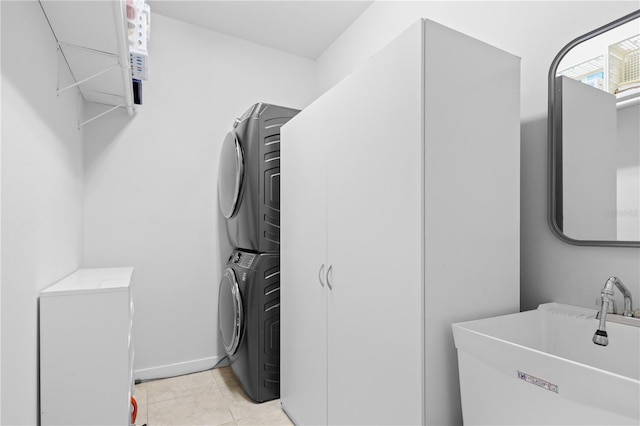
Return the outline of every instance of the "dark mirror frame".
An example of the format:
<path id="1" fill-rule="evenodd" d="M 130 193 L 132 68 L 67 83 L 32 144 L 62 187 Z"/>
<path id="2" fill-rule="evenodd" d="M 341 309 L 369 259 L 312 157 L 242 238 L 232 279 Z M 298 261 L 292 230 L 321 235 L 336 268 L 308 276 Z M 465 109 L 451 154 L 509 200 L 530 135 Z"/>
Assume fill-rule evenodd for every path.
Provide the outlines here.
<path id="1" fill-rule="evenodd" d="M 577 38 L 566 45 L 553 60 L 548 75 L 549 98 L 548 109 L 549 172 L 548 189 L 549 214 L 548 218 L 550 226 L 555 235 L 567 243 L 582 246 L 640 247 L 640 241 L 579 240 L 573 239 L 565 235 L 560 224 L 562 219 L 562 114 L 560 87 L 556 83 L 557 68 L 561 61 L 568 52 L 577 45 L 594 37 L 640 17 L 640 9 L 633 12 Z"/>

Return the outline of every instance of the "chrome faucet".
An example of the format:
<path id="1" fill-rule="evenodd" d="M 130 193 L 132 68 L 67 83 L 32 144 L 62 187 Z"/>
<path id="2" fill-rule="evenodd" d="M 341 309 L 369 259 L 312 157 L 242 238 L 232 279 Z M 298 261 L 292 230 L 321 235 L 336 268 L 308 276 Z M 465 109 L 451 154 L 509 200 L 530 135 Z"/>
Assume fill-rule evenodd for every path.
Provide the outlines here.
<path id="1" fill-rule="evenodd" d="M 603 346 L 608 346 L 608 336 L 606 330 L 606 317 L 609 310 L 609 305 L 613 303 L 614 287 L 618 287 L 624 297 L 624 309 L 622 315 L 626 317 L 633 317 L 634 313 L 632 303 L 632 298 L 630 293 L 619 278 L 615 277 L 610 277 L 606 282 L 604 287 L 601 291 L 601 309 L 599 315 L 599 326 L 593 337 L 593 343 Z"/>

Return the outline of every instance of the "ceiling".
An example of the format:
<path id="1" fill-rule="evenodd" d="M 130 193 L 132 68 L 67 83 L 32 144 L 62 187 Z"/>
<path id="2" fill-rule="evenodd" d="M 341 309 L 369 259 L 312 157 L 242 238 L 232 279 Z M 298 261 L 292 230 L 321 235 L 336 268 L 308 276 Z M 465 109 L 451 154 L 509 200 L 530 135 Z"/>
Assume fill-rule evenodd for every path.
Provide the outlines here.
<path id="1" fill-rule="evenodd" d="M 220 1 L 216 0 L 202 1 L 182 0 L 178 1 L 156 0 L 147 0 L 152 12 L 280 50 L 311 59 L 315 59 L 323 53 L 364 11 L 374 1 L 327 1 L 307 0 L 285 1 L 268 0 L 252 1 Z"/>

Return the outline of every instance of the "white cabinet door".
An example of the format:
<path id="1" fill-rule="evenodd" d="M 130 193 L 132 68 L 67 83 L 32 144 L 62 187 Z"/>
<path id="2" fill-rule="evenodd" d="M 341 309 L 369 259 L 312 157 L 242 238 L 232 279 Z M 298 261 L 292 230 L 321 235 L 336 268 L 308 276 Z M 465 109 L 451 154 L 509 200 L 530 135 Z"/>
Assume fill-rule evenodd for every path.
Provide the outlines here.
<path id="1" fill-rule="evenodd" d="M 421 236 L 422 211 L 421 182 L 422 147 L 421 136 L 421 27 L 418 23 L 325 96 L 330 102 L 331 126 L 323 131 L 329 143 L 327 203 L 328 260 L 331 267 L 328 312 L 328 424 L 420 424 L 422 420 L 421 368 L 422 364 L 421 311 L 422 307 Z"/>
<path id="2" fill-rule="evenodd" d="M 561 205 L 563 218 L 562 229 L 565 235 L 578 240 L 617 240 L 617 219 L 616 215 L 604 214 L 603 207 L 614 209 L 618 201 L 616 191 L 611 189 L 617 188 L 617 152 L 611 149 L 611 135 L 617 135 L 618 117 L 617 119 L 616 96 L 567 77 L 563 76 L 559 86 L 562 91 L 562 157 L 570 160 L 562 163 L 562 193 L 563 201 Z M 584 149 L 585 141 L 589 141 L 589 149 Z"/>
<path id="3" fill-rule="evenodd" d="M 281 400 L 284 408 L 297 424 L 310 424 L 319 425 L 327 423 L 327 388 L 326 267 L 326 172 L 325 155 L 326 141 L 321 136 L 325 123 L 322 119 L 323 111 L 317 108 L 309 107 L 310 111 L 316 111 L 313 120 L 307 120 L 308 111 L 300 112 L 295 123 L 282 127 L 281 156 L 281 172 L 284 177 L 281 182 Z"/>

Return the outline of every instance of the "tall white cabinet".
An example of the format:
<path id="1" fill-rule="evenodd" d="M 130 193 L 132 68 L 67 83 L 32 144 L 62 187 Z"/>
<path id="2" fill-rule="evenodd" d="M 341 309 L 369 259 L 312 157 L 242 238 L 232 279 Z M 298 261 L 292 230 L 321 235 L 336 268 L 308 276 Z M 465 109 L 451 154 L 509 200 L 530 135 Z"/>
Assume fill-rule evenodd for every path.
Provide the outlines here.
<path id="1" fill-rule="evenodd" d="M 42 425 L 129 425 L 131 420 L 130 401 L 133 391 L 133 302 L 131 290 L 132 267 L 117 268 L 81 269 L 41 292 L 39 304 L 40 336 L 40 408 Z"/>
<path id="2" fill-rule="evenodd" d="M 419 21 L 283 127 L 281 145 L 281 277 L 281 404 L 296 424 L 461 424 L 456 355 L 450 323 L 519 311 L 519 58 L 428 20 Z"/>

